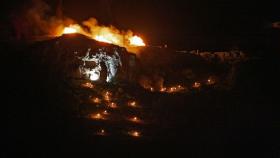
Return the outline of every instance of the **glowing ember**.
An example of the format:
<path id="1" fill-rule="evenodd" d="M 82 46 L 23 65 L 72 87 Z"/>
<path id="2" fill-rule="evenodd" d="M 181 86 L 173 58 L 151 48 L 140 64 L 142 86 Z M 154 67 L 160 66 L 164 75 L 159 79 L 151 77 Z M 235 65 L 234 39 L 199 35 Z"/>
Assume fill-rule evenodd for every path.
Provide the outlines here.
<path id="1" fill-rule="evenodd" d="M 135 116 L 136 117 L 132 117 L 128 119 L 129 121 L 137 123 L 142 123 L 142 122 L 139 118 Z"/>
<path id="2" fill-rule="evenodd" d="M 133 107 L 137 107 L 136 101 L 129 101 L 128 104 L 128 106 Z"/>
<path id="3" fill-rule="evenodd" d="M 129 37 L 130 45 L 135 46 L 145 46 L 145 44 L 141 38 L 137 36 L 134 36 L 130 38 Z"/>
<path id="4" fill-rule="evenodd" d="M 104 129 L 102 129 L 96 133 L 97 135 L 104 136 L 106 135 L 106 133 Z"/>
<path id="5" fill-rule="evenodd" d="M 196 82 L 195 82 L 192 87 L 195 88 L 200 88 L 201 84 L 202 83 Z"/>
<path id="6" fill-rule="evenodd" d="M 98 104 L 101 103 L 101 99 L 100 99 L 96 97 L 92 99 L 93 102 Z"/>
<path id="7" fill-rule="evenodd" d="M 108 115 L 109 114 L 106 109 L 105 111 L 104 109 L 103 113 L 104 115 Z"/>
<path id="8" fill-rule="evenodd" d="M 167 93 L 173 93 L 180 92 L 186 89 L 180 85 L 176 85 L 178 86 L 171 87 L 167 89 Z"/>
<path id="9" fill-rule="evenodd" d="M 76 28 L 75 29 L 73 25 L 68 26 L 70 27 L 65 27 L 63 31 L 63 34 L 70 34 L 77 33 L 78 32 Z"/>
<path id="10" fill-rule="evenodd" d="M 92 83 L 88 82 L 81 84 L 82 87 L 87 88 L 94 88 L 94 85 Z"/>
<path id="11" fill-rule="evenodd" d="M 91 114 L 90 117 L 91 119 L 95 119 L 100 120 L 101 119 L 105 119 L 105 118 L 102 114 L 98 113 L 94 114 Z"/>
<path id="12" fill-rule="evenodd" d="M 168 89 L 166 87 L 162 87 L 160 90 L 160 92 L 164 92 Z"/>
<path id="13" fill-rule="evenodd" d="M 137 131 L 130 131 L 127 133 L 131 136 L 136 137 L 140 137 L 141 133 Z"/>
<path id="14" fill-rule="evenodd" d="M 108 104 L 108 108 L 109 107 L 114 109 L 115 108 L 117 108 L 117 104 L 113 102 L 112 102 Z"/>
<path id="15" fill-rule="evenodd" d="M 108 91 L 106 91 L 103 95 L 104 100 L 106 101 L 110 101 L 111 99 L 112 93 Z"/>
<path id="16" fill-rule="evenodd" d="M 209 77 L 206 84 L 208 85 L 212 85 L 215 84 L 215 80 L 210 77 Z"/>

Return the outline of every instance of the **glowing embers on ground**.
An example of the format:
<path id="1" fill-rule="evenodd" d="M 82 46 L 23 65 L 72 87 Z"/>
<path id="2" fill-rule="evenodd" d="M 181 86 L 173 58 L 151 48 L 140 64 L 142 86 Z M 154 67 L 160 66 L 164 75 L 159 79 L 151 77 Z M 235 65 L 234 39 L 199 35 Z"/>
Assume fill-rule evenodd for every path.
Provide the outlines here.
<path id="1" fill-rule="evenodd" d="M 108 135 L 108 133 L 104 130 L 106 129 L 99 129 L 95 134 L 97 135 L 104 136 Z"/>
<path id="2" fill-rule="evenodd" d="M 92 113 L 94 114 L 90 114 L 89 117 L 89 118 L 97 120 L 104 120 L 107 118 L 101 113 Z"/>
<path id="3" fill-rule="evenodd" d="M 148 84 L 146 84 L 140 83 L 143 88 L 151 92 L 169 93 L 182 93 L 189 92 L 189 90 L 194 89 L 200 89 L 204 86 L 206 86 L 211 87 L 217 84 L 217 78 L 215 76 L 211 76 L 206 79 L 207 80 L 202 80 L 196 81 L 189 85 L 182 85 L 166 86 L 161 86 L 161 88 L 156 88 L 156 86 L 154 87 Z"/>
<path id="4" fill-rule="evenodd" d="M 108 91 L 105 91 L 103 94 L 103 99 L 108 102 L 110 102 L 112 99 L 112 93 Z"/>
<path id="5" fill-rule="evenodd" d="M 135 101 L 131 100 L 132 101 L 128 101 L 127 105 L 130 107 L 135 108 L 140 108 L 139 104 Z"/>
<path id="6" fill-rule="evenodd" d="M 174 86 L 166 87 L 162 87 L 158 90 L 154 90 L 156 89 L 152 87 L 143 87 L 146 89 L 152 92 L 156 92 L 167 93 L 178 93 L 183 92 L 187 90 L 188 89 L 180 85 L 176 85 Z"/>
<path id="7" fill-rule="evenodd" d="M 134 117 L 130 117 L 127 119 L 131 122 L 138 123 L 144 123 L 143 120 L 142 120 L 138 117 L 136 116 L 132 116 Z"/>
<path id="8" fill-rule="evenodd" d="M 109 115 L 108 111 L 106 110 L 105 109 L 102 113 L 105 115 Z"/>
<path id="9" fill-rule="evenodd" d="M 107 105 L 108 107 L 113 109 L 118 108 L 117 104 L 114 102 L 109 102 Z"/>
<path id="10" fill-rule="evenodd" d="M 199 82 L 193 82 L 195 83 L 191 86 L 194 88 L 200 88 L 201 87 L 201 83 Z"/>
<path id="11" fill-rule="evenodd" d="M 98 104 L 99 104 L 103 101 L 101 99 L 97 97 L 93 97 L 92 99 L 91 97 L 92 102 Z"/>
<path id="12" fill-rule="evenodd" d="M 128 135 L 132 136 L 133 137 L 140 137 L 141 136 L 141 132 L 136 130 L 130 130 L 132 131 L 128 131 Z"/>
<path id="13" fill-rule="evenodd" d="M 142 41 L 142 37 L 141 39 L 140 37 L 135 35 L 135 36 L 129 38 L 130 45 L 133 46 L 145 46 L 145 44 L 143 40 Z"/>
<path id="14" fill-rule="evenodd" d="M 89 82 L 84 82 L 86 83 L 82 83 L 81 86 L 85 88 L 90 88 L 90 89 L 94 88 L 94 85 L 93 84 Z"/>
<path id="15" fill-rule="evenodd" d="M 214 77 L 209 77 L 207 80 L 206 84 L 209 85 L 214 85 L 216 82 Z"/>
<path id="16" fill-rule="evenodd" d="M 187 88 L 184 88 L 184 87 L 180 85 L 175 85 L 177 86 L 173 86 L 166 88 L 167 87 L 162 87 L 160 90 L 160 92 L 173 93 L 181 92 L 185 90 Z"/>

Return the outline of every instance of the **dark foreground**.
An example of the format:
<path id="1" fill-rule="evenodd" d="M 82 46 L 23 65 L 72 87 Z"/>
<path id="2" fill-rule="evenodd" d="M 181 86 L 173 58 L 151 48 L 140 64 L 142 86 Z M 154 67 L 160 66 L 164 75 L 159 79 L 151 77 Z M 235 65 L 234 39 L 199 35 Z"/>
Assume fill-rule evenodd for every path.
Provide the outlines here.
<path id="1" fill-rule="evenodd" d="M 188 93 L 172 94 L 146 93 L 131 86 L 125 86 L 141 99 L 142 110 L 131 111 L 133 114 L 137 113 L 145 119 L 145 123 L 136 125 L 124 119 L 117 120 L 125 117 L 129 110 L 122 107 L 113 118 L 106 121 L 95 121 L 86 118 L 85 109 L 94 111 L 94 108 L 88 109 L 89 105 L 79 102 L 79 92 L 68 91 L 69 85 L 54 76 L 46 78 L 44 70 L 32 61 L 32 57 L 11 46 L 6 46 L 3 50 L 1 65 L 2 73 L 2 102 L 1 106 L 4 119 L 1 135 L 1 158 L 18 156 L 25 157 L 64 157 L 73 156 L 80 157 L 84 156 L 121 157 L 141 157 L 145 156 L 164 157 L 179 157 L 179 155 L 186 157 L 279 157 L 280 153 L 279 135 L 280 131 L 278 105 L 278 94 L 277 89 L 279 68 L 276 62 L 277 58 L 264 56 L 254 60 L 247 61 L 240 66 L 235 85 L 230 91 L 222 91 L 214 89 L 205 89 Z M 131 129 L 136 129 L 142 132 L 140 137 L 131 137 L 126 133 Z M 104 136 L 95 134 L 100 129 L 105 129 L 111 133 Z M 78 102 L 80 106 L 76 106 Z"/>

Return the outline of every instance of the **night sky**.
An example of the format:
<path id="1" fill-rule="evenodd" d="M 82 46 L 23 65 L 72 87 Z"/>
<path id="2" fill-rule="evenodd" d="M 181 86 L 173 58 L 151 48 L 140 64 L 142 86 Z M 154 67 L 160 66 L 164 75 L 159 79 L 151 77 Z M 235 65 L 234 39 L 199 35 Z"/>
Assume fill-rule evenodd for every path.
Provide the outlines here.
<path id="1" fill-rule="evenodd" d="M 195 41 L 210 41 L 217 40 L 221 42 L 226 39 L 235 41 L 246 38 L 263 36 L 271 27 L 272 23 L 280 20 L 280 13 L 275 1 L 265 1 L 261 2 L 238 0 L 222 0 L 200 1 L 194 0 L 176 1 L 145 0 L 141 1 L 135 0 L 67 0 L 63 0 L 63 14 L 78 21 L 82 21 L 94 16 L 102 24 L 112 24 L 120 29 L 131 29 L 138 34 L 142 35 L 150 43 L 157 44 L 170 43 L 168 44 L 185 43 Z M 6 15 L 13 13 L 23 6 L 28 7 L 28 1 L 15 2 L 15 0 L 6 5 L 3 10 Z M 44 0 L 49 4 L 52 11 L 54 12 L 57 4 L 57 0 Z M 8 16 L 3 16 L 6 21 Z"/>

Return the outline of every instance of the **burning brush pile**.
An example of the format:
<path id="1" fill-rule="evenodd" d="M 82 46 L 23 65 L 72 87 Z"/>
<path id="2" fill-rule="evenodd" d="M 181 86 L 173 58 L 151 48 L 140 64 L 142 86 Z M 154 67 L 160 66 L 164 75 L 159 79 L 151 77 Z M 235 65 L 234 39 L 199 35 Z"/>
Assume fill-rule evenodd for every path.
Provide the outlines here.
<path id="1" fill-rule="evenodd" d="M 19 15 L 15 16 L 13 21 L 17 39 L 38 40 L 44 40 L 59 37 L 65 34 L 72 34 L 77 33 L 86 36 L 91 39 L 102 42 L 116 45 L 124 47 L 128 50 L 137 52 L 138 48 L 137 47 L 145 46 L 146 45 L 141 37 L 137 35 L 130 30 L 120 30 L 113 26 L 107 26 L 99 24 L 97 20 L 93 17 L 88 19 L 81 22 L 77 22 L 71 18 L 62 15 L 61 8 L 58 8 L 55 16 L 50 16 L 52 12 L 48 4 L 41 0 L 34 0 L 29 9 L 23 9 Z"/>

